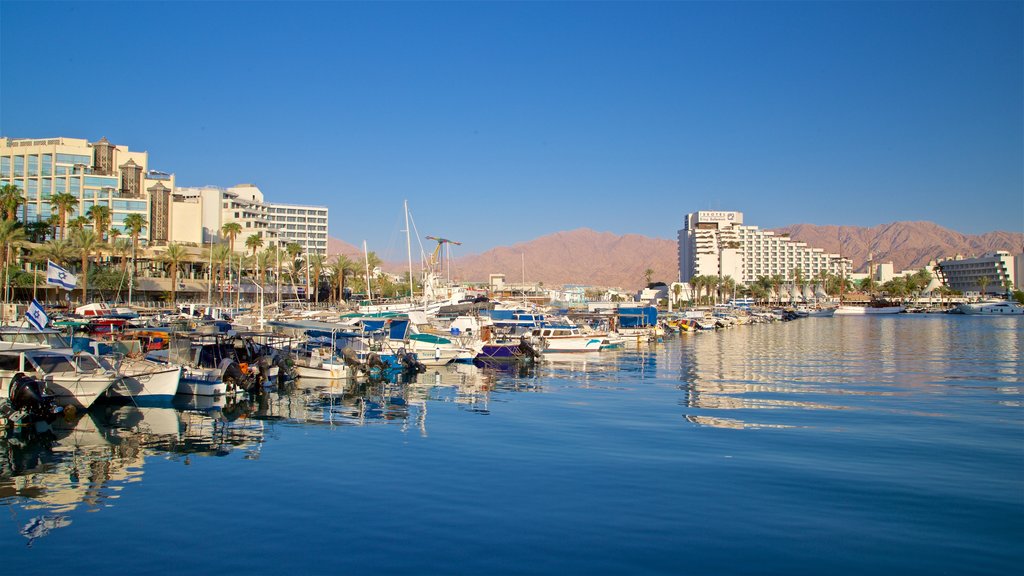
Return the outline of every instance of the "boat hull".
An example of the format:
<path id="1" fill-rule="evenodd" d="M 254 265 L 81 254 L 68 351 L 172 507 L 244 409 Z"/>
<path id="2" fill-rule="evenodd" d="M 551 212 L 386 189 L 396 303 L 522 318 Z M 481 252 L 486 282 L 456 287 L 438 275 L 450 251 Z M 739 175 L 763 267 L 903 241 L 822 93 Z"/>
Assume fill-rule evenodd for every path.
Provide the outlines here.
<path id="1" fill-rule="evenodd" d="M 170 367 L 156 365 L 152 367 L 136 367 L 122 368 L 122 381 L 110 387 L 110 396 L 115 397 L 130 397 L 148 402 L 169 402 L 178 391 L 182 371 L 180 367 L 174 366 Z"/>
<path id="2" fill-rule="evenodd" d="M 845 306 L 840 306 L 835 310 L 834 315 L 849 316 L 880 315 L 904 313 L 905 306 L 872 307 L 856 306 Z"/>

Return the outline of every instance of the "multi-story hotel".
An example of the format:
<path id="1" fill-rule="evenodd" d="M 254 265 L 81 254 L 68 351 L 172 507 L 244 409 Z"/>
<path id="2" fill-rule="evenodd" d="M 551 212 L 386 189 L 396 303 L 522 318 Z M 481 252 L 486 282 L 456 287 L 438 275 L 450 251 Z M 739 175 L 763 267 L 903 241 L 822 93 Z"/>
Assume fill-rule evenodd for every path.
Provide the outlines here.
<path id="1" fill-rule="evenodd" d="M 699 211 L 685 215 L 684 226 L 678 233 L 680 282 L 687 282 L 696 275 L 730 276 L 741 284 L 750 284 L 762 276 L 780 275 L 792 281 L 795 269 L 799 268 L 804 278 L 809 279 L 817 276 L 822 272 L 843 276 L 849 275 L 852 261 L 837 254 L 825 253 L 822 249 L 808 247 L 805 243 L 793 241 L 789 237 L 761 230 L 756 226 L 743 225 L 743 213 L 732 211 Z"/>
<path id="2" fill-rule="evenodd" d="M 27 201 L 22 207 L 21 221 L 27 222 L 47 221 L 54 212 L 49 199 L 54 195 L 67 193 L 78 199 L 78 207 L 68 218 L 83 216 L 94 205 L 108 206 L 111 214 L 111 228 L 124 233 L 123 222 L 129 214 L 141 214 L 150 224 L 140 235 L 144 243 L 162 243 L 168 241 L 170 224 L 169 205 L 170 193 L 174 186 L 174 175 L 149 169 L 147 152 L 131 151 L 127 146 L 110 144 L 104 137 L 96 142 L 73 138 L 58 137 L 42 139 L 0 138 L 0 185 L 12 184 L 21 189 Z"/>
<path id="3" fill-rule="evenodd" d="M 943 282 L 947 287 L 961 292 L 966 295 L 981 292 L 981 286 L 978 281 L 983 277 L 989 279 L 984 292 L 991 294 L 1001 294 L 1007 292 L 1006 285 L 1016 285 L 1015 264 L 1021 258 L 1016 258 L 1007 251 L 999 251 L 974 258 L 965 258 L 961 256 L 942 260 L 937 263 L 937 270 Z"/>
<path id="4" fill-rule="evenodd" d="M 327 254 L 328 208 L 294 204 L 282 204 L 266 202 L 261 190 L 253 184 L 241 184 L 227 188 L 210 186 L 202 187 L 181 187 L 174 190 L 175 210 L 196 209 L 198 214 L 196 222 L 202 222 L 201 226 L 192 225 L 192 232 L 198 235 L 195 242 L 209 243 L 215 238 L 225 223 L 237 222 L 243 227 L 236 244 L 236 251 L 244 251 L 244 241 L 254 233 L 264 239 L 264 245 L 296 243 L 302 246 L 304 253 Z"/>

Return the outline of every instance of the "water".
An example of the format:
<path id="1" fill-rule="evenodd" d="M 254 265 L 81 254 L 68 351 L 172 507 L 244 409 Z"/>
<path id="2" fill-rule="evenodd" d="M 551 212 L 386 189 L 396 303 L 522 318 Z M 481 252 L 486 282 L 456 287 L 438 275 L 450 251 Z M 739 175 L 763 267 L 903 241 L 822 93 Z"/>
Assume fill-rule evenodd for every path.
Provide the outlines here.
<path id="1" fill-rule="evenodd" d="M 903 315 L 898 317 L 811 319 L 684 336 L 647 349 L 548 359 L 538 369 L 506 373 L 454 367 L 420 376 L 417 383 L 327 390 L 306 385 L 290 394 L 214 413 L 123 407 L 100 410 L 49 438 L 9 437 L 0 443 L 5 455 L 0 472 L 0 548 L 5 574 L 41 573 L 72 566 L 83 573 L 248 572 L 262 573 L 825 574 L 1007 574 L 1024 562 L 1024 420 L 1022 410 L 1023 319 Z"/>

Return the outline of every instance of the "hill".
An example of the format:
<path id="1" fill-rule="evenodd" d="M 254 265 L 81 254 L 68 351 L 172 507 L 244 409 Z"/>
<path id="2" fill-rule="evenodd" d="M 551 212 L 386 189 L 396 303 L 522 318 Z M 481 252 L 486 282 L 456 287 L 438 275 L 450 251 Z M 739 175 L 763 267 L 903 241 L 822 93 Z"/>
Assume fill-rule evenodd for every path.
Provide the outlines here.
<path id="1" fill-rule="evenodd" d="M 527 282 L 542 282 L 551 286 L 569 283 L 635 289 L 645 284 L 644 270 L 653 269 L 652 280 L 670 282 L 678 277 L 677 242 L 673 239 L 654 238 L 635 234 L 619 235 L 582 228 L 547 235 L 525 242 L 455 259 L 452 266 L 453 281 L 485 282 L 492 273 L 504 273 L 508 282 L 522 282 L 524 264 Z M 869 252 L 876 262 L 893 262 L 896 270 L 919 268 L 931 260 L 958 254 L 973 256 L 1000 250 L 1020 253 L 1024 245 L 1024 233 L 998 231 L 979 235 L 965 235 L 930 222 L 896 222 L 872 227 L 797 224 L 773 230 L 814 247 L 848 256 L 853 260 L 855 270 L 865 270 Z M 361 250 L 354 245 L 332 238 L 329 242 L 329 253 L 361 257 Z M 385 270 L 400 272 L 405 269 L 405 263 L 384 263 Z"/>
<path id="2" fill-rule="evenodd" d="M 956 255 L 975 256 L 1000 250 L 1008 250 L 1014 253 L 1020 253 L 1024 244 L 1024 233 L 997 231 L 979 235 L 966 235 L 927 221 L 912 222 L 904 221 L 869 227 L 845 226 L 821 226 L 810 224 L 798 224 L 776 229 L 776 233 L 788 233 L 794 239 L 829 252 L 838 253 L 851 258 L 857 271 L 864 271 L 870 253 L 875 262 L 893 262 L 895 270 L 916 269 L 925 265 L 931 260 Z"/>

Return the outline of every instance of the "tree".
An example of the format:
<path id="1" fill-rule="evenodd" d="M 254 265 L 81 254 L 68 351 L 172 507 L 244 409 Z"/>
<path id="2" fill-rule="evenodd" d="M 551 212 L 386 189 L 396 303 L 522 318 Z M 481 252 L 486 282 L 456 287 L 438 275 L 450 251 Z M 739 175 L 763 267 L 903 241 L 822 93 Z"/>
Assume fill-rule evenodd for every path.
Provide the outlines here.
<path id="1" fill-rule="evenodd" d="M 60 234 L 60 239 L 65 239 L 68 225 L 68 216 L 78 208 L 79 204 L 78 198 L 68 193 L 58 193 L 51 196 L 49 201 L 52 208 L 56 210 L 59 218 Z"/>
<path id="2" fill-rule="evenodd" d="M 26 203 L 26 199 L 22 195 L 20 188 L 12 184 L 5 184 L 0 189 L 0 208 L 4 212 L 6 221 L 16 221 L 18 209 L 21 205 Z"/>
<path id="3" fill-rule="evenodd" d="M 312 289 L 314 293 L 314 301 L 317 305 L 319 303 L 320 281 L 325 263 L 325 257 L 318 253 L 312 253 L 308 255 L 308 265 L 310 268 L 313 286 L 309 288 Z"/>
<path id="4" fill-rule="evenodd" d="M 81 259 L 82 306 L 87 303 L 88 278 L 90 259 L 93 252 L 98 250 L 102 245 L 98 235 L 94 231 L 81 229 L 77 229 L 72 234 L 71 240 L 74 248 Z"/>
<path id="5" fill-rule="evenodd" d="M 683 289 L 681 283 L 675 283 L 672 287 L 673 298 L 673 302 L 677 305 L 679 303 Z"/>
<path id="6" fill-rule="evenodd" d="M 34 222 L 29 222 L 24 225 L 25 232 L 27 240 L 34 243 L 42 243 L 46 241 L 46 238 L 50 230 L 50 225 L 45 221 L 38 221 Z"/>
<path id="7" fill-rule="evenodd" d="M 222 226 L 221 231 L 224 236 L 228 239 L 230 248 L 232 253 L 234 252 L 234 243 L 235 239 L 242 231 L 242 227 L 240 223 L 236 222 L 227 222 Z"/>
<path id="8" fill-rule="evenodd" d="M 877 288 L 877 284 L 875 280 L 869 276 L 867 276 L 860 281 L 858 285 L 859 289 L 870 295 L 874 293 Z"/>
<path id="9" fill-rule="evenodd" d="M 644 272 L 644 275 L 646 282 L 647 285 L 650 285 L 652 277 L 655 271 L 651 268 L 646 268 Z"/>
<path id="10" fill-rule="evenodd" d="M 0 222 L 0 254 L 0 274 L 6 271 L 11 249 L 21 245 L 26 239 L 26 235 L 24 229 L 17 220 L 6 219 Z"/>
<path id="11" fill-rule="evenodd" d="M 110 209 L 107 205 L 95 204 L 87 210 L 86 214 L 93 222 L 94 230 L 100 238 L 101 242 L 104 239 L 110 219 Z"/>
<path id="12" fill-rule="evenodd" d="M 781 303 L 781 287 L 785 281 L 784 275 L 779 274 L 775 274 L 769 277 L 770 283 L 778 302 Z"/>
<path id="13" fill-rule="evenodd" d="M 49 241 L 34 251 L 33 258 L 38 264 L 43 265 L 49 260 L 61 265 L 65 265 L 75 257 L 76 253 L 75 248 L 69 240 L 57 240 Z"/>
<path id="14" fill-rule="evenodd" d="M 259 234 L 251 234 L 245 241 L 245 246 L 252 251 L 252 255 L 255 256 L 258 249 L 263 247 L 264 243 L 262 236 Z"/>
<path id="15" fill-rule="evenodd" d="M 160 257 L 161 261 L 169 265 L 169 275 L 171 282 L 171 303 L 173 306 L 176 302 L 177 280 L 178 264 L 187 258 L 187 252 L 183 245 L 172 242 L 167 245 L 166 250 Z"/>
<path id="16" fill-rule="evenodd" d="M 720 290 L 724 292 L 730 298 L 736 286 L 736 282 L 730 275 L 726 275 L 721 278 L 719 285 Z"/>
<path id="17" fill-rule="evenodd" d="M 987 276 L 981 276 L 976 281 L 979 287 L 982 298 L 986 294 L 987 286 L 991 283 L 991 279 Z"/>
<path id="18" fill-rule="evenodd" d="M 127 270 L 127 266 L 133 249 L 132 242 L 128 239 L 123 239 L 119 238 L 114 240 L 110 243 L 111 254 L 119 258 L 122 278 Z"/>
<path id="19" fill-rule="evenodd" d="M 90 219 L 84 216 L 79 216 L 72 219 L 68 222 L 68 226 L 70 230 L 75 231 L 79 231 L 83 230 L 86 225 L 90 224 Z"/>
<path id="20" fill-rule="evenodd" d="M 344 299 L 345 278 L 356 270 L 356 264 L 347 256 L 339 253 L 329 265 L 332 276 L 332 282 L 337 288 L 337 300 L 340 304 Z"/>
<path id="21" fill-rule="evenodd" d="M 224 275 L 224 270 L 230 257 L 230 247 L 225 244 L 217 244 L 213 246 L 210 258 L 216 271 L 216 280 L 218 288 L 218 302 L 223 306 L 224 296 L 224 285 L 223 281 Z M 211 279 L 214 272 L 211 269 Z"/>
<path id="22" fill-rule="evenodd" d="M 136 213 L 132 213 L 125 217 L 123 225 L 125 229 L 131 237 L 132 249 L 132 256 L 133 274 L 136 274 L 135 261 L 137 254 L 139 240 L 142 230 L 149 224 L 143 215 Z"/>

